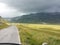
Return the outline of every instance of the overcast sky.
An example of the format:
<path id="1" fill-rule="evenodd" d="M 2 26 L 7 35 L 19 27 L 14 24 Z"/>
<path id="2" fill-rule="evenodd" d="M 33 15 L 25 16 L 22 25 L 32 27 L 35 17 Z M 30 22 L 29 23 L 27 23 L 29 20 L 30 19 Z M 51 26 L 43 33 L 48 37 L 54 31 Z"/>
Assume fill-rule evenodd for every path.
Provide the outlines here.
<path id="1" fill-rule="evenodd" d="M 36 12 L 60 12 L 60 0 L 0 0 L 0 6 L 1 8 L 0 8 L 0 10 L 2 10 L 2 11 L 0 11 L 0 16 L 3 16 L 3 17 L 15 17 L 15 16 L 20 16 L 27 13 L 36 13 Z M 1 5 L 4 5 L 1 7 Z M 3 6 L 4 8 L 2 8 Z M 2 9 L 4 9 L 3 11 Z"/>

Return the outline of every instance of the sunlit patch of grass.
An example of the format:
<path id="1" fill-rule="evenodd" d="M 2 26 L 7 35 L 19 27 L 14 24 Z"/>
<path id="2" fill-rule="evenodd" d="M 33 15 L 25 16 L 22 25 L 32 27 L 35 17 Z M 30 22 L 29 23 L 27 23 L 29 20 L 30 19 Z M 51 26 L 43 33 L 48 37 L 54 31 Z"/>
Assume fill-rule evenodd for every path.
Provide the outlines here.
<path id="1" fill-rule="evenodd" d="M 43 42 L 47 42 L 48 44 L 49 45 L 60 45 L 60 25 L 51 25 L 43 24 L 45 25 L 41 24 L 21 24 L 16 26 L 18 27 L 20 33 L 22 44 L 23 45 L 42 45 Z"/>

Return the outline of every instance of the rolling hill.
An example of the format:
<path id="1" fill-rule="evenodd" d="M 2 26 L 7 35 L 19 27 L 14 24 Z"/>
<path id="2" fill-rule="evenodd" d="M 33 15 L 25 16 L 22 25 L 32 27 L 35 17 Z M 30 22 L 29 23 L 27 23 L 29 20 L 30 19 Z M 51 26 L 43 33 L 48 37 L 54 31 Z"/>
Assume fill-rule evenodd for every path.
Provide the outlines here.
<path id="1" fill-rule="evenodd" d="M 38 13 L 25 15 L 12 18 L 11 21 L 11 22 L 22 23 L 43 23 L 56 24 L 60 24 L 60 12 L 56 12 L 52 13 L 42 12 L 43 13 Z"/>
<path id="2" fill-rule="evenodd" d="M 7 27 L 9 26 L 5 23 L 8 22 L 3 18 L 0 16 L 0 29 L 2 29 Z"/>

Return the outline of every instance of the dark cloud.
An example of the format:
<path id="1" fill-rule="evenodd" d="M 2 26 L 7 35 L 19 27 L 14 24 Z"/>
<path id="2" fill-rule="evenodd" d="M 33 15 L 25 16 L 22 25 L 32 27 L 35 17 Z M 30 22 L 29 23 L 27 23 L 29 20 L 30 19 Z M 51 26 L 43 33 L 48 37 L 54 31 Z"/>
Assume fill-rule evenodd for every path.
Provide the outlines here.
<path id="1" fill-rule="evenodd" d="M 28 12 L 43 12 L 41 11 L 48 12 L 56 12 L 56 11 L 60 12 L 60 0 L 0 0 L 0 2 L 3 2 L 9 4 L 9 6 L 13 7 L 20 11 L 21 12 L 27 13 Z"/>

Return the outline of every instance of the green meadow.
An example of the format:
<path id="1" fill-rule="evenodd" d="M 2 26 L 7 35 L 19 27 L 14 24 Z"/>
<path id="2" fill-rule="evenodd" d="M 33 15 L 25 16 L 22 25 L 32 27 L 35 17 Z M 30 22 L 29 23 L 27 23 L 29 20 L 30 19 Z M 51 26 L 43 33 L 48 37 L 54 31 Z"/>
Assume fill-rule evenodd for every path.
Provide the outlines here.
<path id="1" fill-rule="evenodd" d="M 60 45 L 60 25 L 56 25 L 44 24 L 24 24 L 22 23 L 18 25 L 17 26 L 19 30 L 19 32 L 21 39 L 22 45 L 43 45 L 41 44 L 45 42 L 48 43 L 48 45 Z"/>

